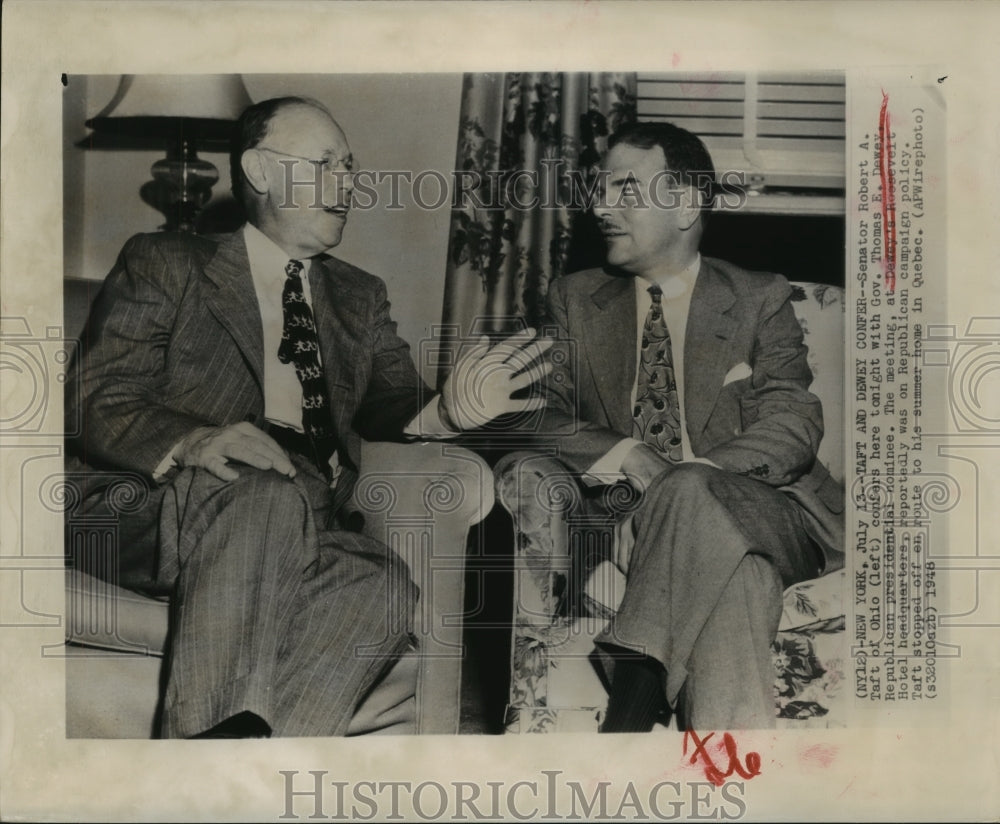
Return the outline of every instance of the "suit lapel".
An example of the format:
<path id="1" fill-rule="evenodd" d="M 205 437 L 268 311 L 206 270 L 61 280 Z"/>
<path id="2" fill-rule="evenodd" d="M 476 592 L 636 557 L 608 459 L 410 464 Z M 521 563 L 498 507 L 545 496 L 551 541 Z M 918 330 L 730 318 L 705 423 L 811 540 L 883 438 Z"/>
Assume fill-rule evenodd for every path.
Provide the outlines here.
<path id="1" fill-rule="evenodd" d="M 259 385 L 263 388 L 263 337 L 259 309 L 250 269 L 250 265 L 242 231 L 238 231 L 222 238 L 213 257 L 206 266 L 204 272 L 205 278 L 216 287 L 208 291 L 207 307 L 232 337 L 246 358 L 252 372 Z"/>
<path id="2" fill-rule="evenodd" d="M 634 279 L 630 277 L 615 277 L 592 293 L 589 300 L 583 301 L 585 339 L 576 342 L 586 354 L 600 401 L 612 428 L 620 432 L 630 434 L 632 430 L 632 420 L 629 402 L 636 371 L 636 309 Z"/>
<path id="3" fill-rule="evenodd" d="M 315 260 L 308 273 L 314 315 L 331 405 L 331 410 L 338 433 L 346 432 L 351 423 L 345 416 L 352 415 L 356 404 L 355 393 L 364 359 L 360 356 L 367 331 L 362 328 L 366 317 L 364 297 L 359 293 L 351 279 L 337 276 L 339 263 L 335 257 L 321 256 Z"/>
<path id="4" fill-rule="evenodd" d="M 735 331 L 735 321 L 730 312 L 736 302 L 736 297 L 729 282 L 719 270 L 703 257 L 698 277 L 693 290 L 686 329 L 684 350 L 685 416 L 689 435 L 694 441 L 706 426 L 719 394 L 726 372 L 731 367 L 730 342 Z"/>

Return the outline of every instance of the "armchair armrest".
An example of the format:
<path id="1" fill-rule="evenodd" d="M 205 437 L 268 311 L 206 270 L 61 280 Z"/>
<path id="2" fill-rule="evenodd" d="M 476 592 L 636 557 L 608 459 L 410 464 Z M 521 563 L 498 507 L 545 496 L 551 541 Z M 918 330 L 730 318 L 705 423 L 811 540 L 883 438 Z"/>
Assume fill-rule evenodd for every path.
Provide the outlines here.
<path id="1" fill-rule="evenodd" d="M 364 441 L 362 445 L 361 457 L 362 471 L 355 486 L 351 504 L 365 516 L 365 534 L 381 539 L 388 518 L 427 516 L 455 521 L 469 527 L 485 518 L 494 504 L 493 475 L 487 463 L 470 450 L 443 442 L 394 443 Z"/>
<path id="2" fill-rule="evenodd" d="M 404 444 L 363 442 L 360 473 L 351 504 L 365 516 L 364 533 L 388 545 L 406 561 L 421 594 L 414 628 L 420 644 L 417 692 L 417 733 L 457 733 L 460 713 L 461 670 L 463 657 L 462 624 L 466 544 L 470 526 L 482 520 L 494 505 L 493 478 L 488 464 L 469 450 L 441 442 Z"/>
<path id="3" fill-rule="evenodd" d="M 468 528 L 486 516 L 493 504 L 493 480 L 487 464 L 468 450 L 444 444 L 363 443 L 361 473 L 352 502 L 365 518 L 365 533 L 389 545 L 406 560 L 422 593 L 416 627 L 421 649 L 395 668 L 396 682 L 372 693 L 359 710 L 348 734 L 372 732 L 457 732 L 460 713 L 464 568 Z M 125 590 L 71 568 L 67 572 L 67 640 L 75 645 L 67 660 L 67 730 L 69 737 L 144 738 L 155 733 L 160 690 L 162 654 L 168 628 L 168 603 Z M 408 725 L 411 712 L 397 702 L 412 701 L 413 669 L 417 669 L 417 730 Z"/>
<path id="4" fill-rule="evenodd" d="M 512 517 L 516 539 L 517 597 L 515 621 L 520 625 L 548 627 L 559 610 L 559 601 L 568 591 L 570 545 L 568 519 L 571 513 L 579 513 L 582 506 L 581 490 L 573 473 L 553 456 L 538 452 L 522 451 L 505 455 L 495 466 L 497 500 Z"/>

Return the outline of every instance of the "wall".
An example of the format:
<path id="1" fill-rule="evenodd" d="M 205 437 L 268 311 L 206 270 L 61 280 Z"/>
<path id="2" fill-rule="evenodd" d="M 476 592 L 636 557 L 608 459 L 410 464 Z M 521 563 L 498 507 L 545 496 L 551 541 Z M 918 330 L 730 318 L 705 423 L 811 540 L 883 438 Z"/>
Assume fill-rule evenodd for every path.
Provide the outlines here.
<path id="1" fill-rule="evenodd" d="M 454 165 L 462 80 L 459 74 L 359 74 L 351 75 L 244 75 L 245 84 L 253 101 L 286 94 L 313 96 L 329 107 L 347 135 L 359 168 L 386 170 L 435 170 L 447 176 Z M 99 112 L 112 98 L 119 82 L 118 75 L 68 77 L 64 103 L 64 264 L 66 277 L 99 280 L 105 276 L 125 240 L 137 232 L 156 231 L 164 217 L 139 198 L 139 187 L 150 178 L 149 167 L 162 156 L 157 152 L 86 150 L 73 145 L 90 134 L 83 121 Z M 449 216 L 448 204 L 432 211 L 416 207 L 404 190 L 401 210 L 385 210 L 386 196 L 374 209 L 353 211 L 336 255 L 385 279 L 401 335 L 413 345 L 415 361 L 419 343 L 441 319 Z M 225 154 L 207 153 L 200 155 L 220 169 L 209 208 L 229 197 L 228 159 Z M 433 383 L 436 370 L 420 364 L 425 379 Z M 388 196 L 387 183 L 378 190 Z"/>

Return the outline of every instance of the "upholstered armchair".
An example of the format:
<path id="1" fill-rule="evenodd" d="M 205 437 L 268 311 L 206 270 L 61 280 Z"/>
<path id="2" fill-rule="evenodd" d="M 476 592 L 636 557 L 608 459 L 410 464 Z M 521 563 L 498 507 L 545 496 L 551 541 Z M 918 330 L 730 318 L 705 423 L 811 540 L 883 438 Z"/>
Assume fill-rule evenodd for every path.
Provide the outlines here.
<path id="1" fill-rule="evenodd" d="M 405 559 L 421 592 L 416 625 L 417 644 L 363 702 L 350 725 L 349 734 L 384 733 L 458 733 L 462 658 L 462 625 L 465 554 L 470 527 L 482 520 L 494 505 L 493 481 L 489 466 L 472 452 L 446 443 L 364 443 L 362 449 L 362 471 L 355 488 L 353 506 L 364 515 L 364 533 L 384 542 Z M 73 569 L 66 570 L 66 735 L 75 738 L 150 738 L 158 726 L 170 603 L 131 592 Z M 110 517 L 87 518 L 74 513 L 75 478 L 64 479 L 68 541 L 85 541 L 98 553 L 117 545 L 117 514 L 141 502 L 143 479 L 123 474 L 107 490 Z M 78 334 L 86 317 L 96 284 L 70 281 L 65 285 L 66 334 Z"/>
<path id="2" fill-rule="evenodd" d="M 468 532 L 493 506 L 493 478 L 485 462 L 465 449 L 434 443 L 407 444 L 365 443 L 362 450 L 362 472 L 355 490 L 354 503 L 365 519 L 364 533 L 384 542 L 406 560 L 421 591 L 416 625 L 417 647 L 409 651 L 358 708 L 347 734 L 458 733 L 460 702 L 464 562 Z M 72 569 L 67 571 L 67 737 L 98 738 L 150 738 L 158 727 L 165 646 L 169 620 L 169 601 L 142 596 Z M 68 513 L 68 539 L 108 544 L 116 540 L 114 519 L 75 517 Z M 109 489 L 109 503 L 124 509 L 133 504 L 135 486 L 124 482 Z"/>
<path id="3" fill-rule="evenodd" d="M 608 698 L 590 658 L 595 638 L 610 616 L 606 605 L 616 602 L 615 588 L 625 586 L 625 578 L 608 559 L 613 558 L 614 524 L 588 516 L 585 494 L 567 470 L 550 455 L 521 452 L 504 457 L 495 467 L 498 501 L 512 515 L 515 533 L 515 573 L 511 681 L 506 723 L 508 733 L 596 731 L 603 717 Z M 836 726 L 842 723 L 847 690 L 843 685 L 845 646 L 843 595 L 846 572 L 840 571 L 786 590 L 779 634 L 772 647 L 775 670 L 775 709 L 779 726 Z M 826 432 L 818 454 L 835 478 L 843 482 L 844 294 L 841 288 L 807 283 L 794 283 L 793 306 L 809 348 L 808 359 L 814 378 L 811 389 L 823 403 Z M 606 487 L 607 502 L 628 506 L 628 487 Z"/>

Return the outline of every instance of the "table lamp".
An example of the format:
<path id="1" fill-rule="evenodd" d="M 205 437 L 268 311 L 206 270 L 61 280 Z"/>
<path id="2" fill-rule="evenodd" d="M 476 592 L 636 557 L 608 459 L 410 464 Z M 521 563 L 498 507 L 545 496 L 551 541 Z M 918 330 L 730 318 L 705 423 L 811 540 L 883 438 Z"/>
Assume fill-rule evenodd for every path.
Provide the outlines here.
<path id="1" fill-rule="evenodd" d="M 228 151 L 235 122 L 243 110 L 252 103 L 241 75 L 124 75 L 112 100 L 94 117 L 85 122 L 94 132 L 80 144 L 89 148 L 166 150 L 166 157 L 153 164 L 151 171 L 153 178 L 140 188 L 142 200 L 165 215 L 166 223 L 160 228 L 170 231 L 195 232 L 195 217 L 210 198 L 212 186 L 218 181 L 219 171 L 213 164 L 198 157 L 197 151 Z"/>

